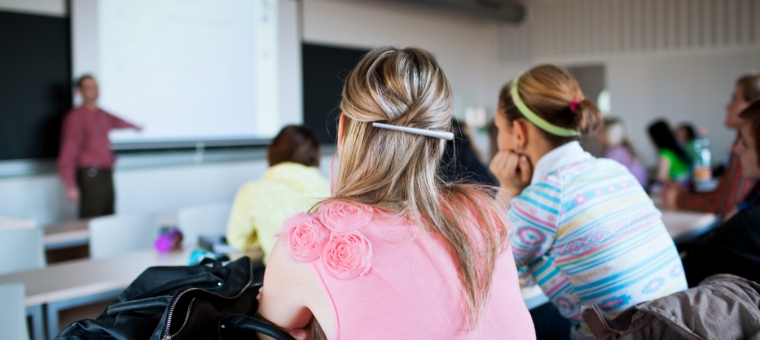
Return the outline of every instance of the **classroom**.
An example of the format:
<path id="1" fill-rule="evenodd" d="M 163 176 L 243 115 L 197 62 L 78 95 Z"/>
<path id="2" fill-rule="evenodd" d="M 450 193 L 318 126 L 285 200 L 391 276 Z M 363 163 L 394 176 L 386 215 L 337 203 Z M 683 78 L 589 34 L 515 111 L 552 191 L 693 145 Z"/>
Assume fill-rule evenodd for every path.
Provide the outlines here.
<path id="1" fill-rule="evenodd" d="M 0 339 L 574 339 L 753 339 L 760 336 L 760 52 L 760 0 L 0 0 Z"/>

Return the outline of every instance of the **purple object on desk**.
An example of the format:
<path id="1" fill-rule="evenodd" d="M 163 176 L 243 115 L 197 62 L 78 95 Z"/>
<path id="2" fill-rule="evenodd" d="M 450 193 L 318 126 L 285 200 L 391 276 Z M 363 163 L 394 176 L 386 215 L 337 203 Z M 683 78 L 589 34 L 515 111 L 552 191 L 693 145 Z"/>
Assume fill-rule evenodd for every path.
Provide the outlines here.
<path id="1" fill-rule="evenodd" d="M 166 253 L 172 250 L 180 249 L 183 237 L 181 232 L 176 228 L 172 228 L 161 233 L 155 241 L 154 246 L 157 251 L 161 253 Z"/>

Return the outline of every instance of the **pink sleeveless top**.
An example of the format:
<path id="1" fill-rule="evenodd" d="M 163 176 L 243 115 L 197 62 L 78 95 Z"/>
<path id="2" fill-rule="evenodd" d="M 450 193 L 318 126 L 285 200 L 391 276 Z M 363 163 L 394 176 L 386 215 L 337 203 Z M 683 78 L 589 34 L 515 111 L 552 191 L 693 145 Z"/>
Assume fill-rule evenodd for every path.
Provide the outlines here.
<path id="1" fill-rule="evenodd" d="M 408 219 L 374 214 L 369 206 L 332 202 L 321 206 L 316 214 L 298 214 L 284 223 L 282 236 L 287 236 L 291 254 L 296 261 L 308 263 L 321 284 L 332 305 L 334 320 L 334 339 L 535 339 L 533 324 L 520 292 L 516 268 L 510 249 L 505 247 L 495 266 L 489 300 L 485 305 L 479 321 L 471 330 L 462 302 L 454 259 L 438 241 Z"/>

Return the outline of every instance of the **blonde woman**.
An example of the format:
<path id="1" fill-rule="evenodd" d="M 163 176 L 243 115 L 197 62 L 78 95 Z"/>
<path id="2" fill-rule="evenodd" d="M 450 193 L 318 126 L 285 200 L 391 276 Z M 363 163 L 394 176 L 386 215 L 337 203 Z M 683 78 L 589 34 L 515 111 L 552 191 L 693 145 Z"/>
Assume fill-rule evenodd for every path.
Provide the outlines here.
<path id="1" fill-rule="evenodd" d="M 507 224 L 489 193 L 473 185 L 455 185 L 442 182 L 439 175 L 439 164 L 447 140 L 454 137 L 449 131 L 453 96 L 447 80 L 434 58 L 426 51 L 415 48 L 398 49 L 387 47 L 369 52 L 350 74 L 344 87 L 338 131 L 337 177 L 334 182 L 333 197 L 320 203 L 311 213 L 298 215 L 287 221 L 269 259 L 259 311 L 260 316 L 285 329 L 298 333 L 315 319 L 328 339 L 535 339 L 533 325 L 520 293 L 516 268 L 509 249 Z"/>
<path id="2" fill-rule="evenodd" d="M 637 153 L 630 139 L 624 122 L 619 118 L 609 118 L 604 120 L 604 128 L 597 133 L 597 138 L 604 147 L 604 158 L 612 159 L 626 167 L 637 180 L 643 188 L 647 188 L 648 184 L 646 170 L 640 161 Z"/>

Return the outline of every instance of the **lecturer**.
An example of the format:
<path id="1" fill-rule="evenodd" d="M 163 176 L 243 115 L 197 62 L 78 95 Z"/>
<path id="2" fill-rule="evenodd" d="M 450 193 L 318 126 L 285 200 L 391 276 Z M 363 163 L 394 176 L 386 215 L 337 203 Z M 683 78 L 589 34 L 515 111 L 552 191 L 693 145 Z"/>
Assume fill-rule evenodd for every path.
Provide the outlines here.
<path id="1" fill-rule="evenodd" d="M 66 187 L 67 198 L 74 203 L 79 203 L 79 218 L 86 218 L 113 214 L 115 198 L 112 173 L 115 160 L 115 156 L 111 149 L 108 134 L 111 129 L 130 128 L 140 131 L 140 127 L 112 115 L 97 107 L 96 103 L 99 96 L 98 83 L 92 75 L 84 75 L 76 82 L 77 92 L 83 97 L 83 104 L 69 111 L 65 117 L 62 128 L 61 145 L 58 161 L 59 173 Z"/>

